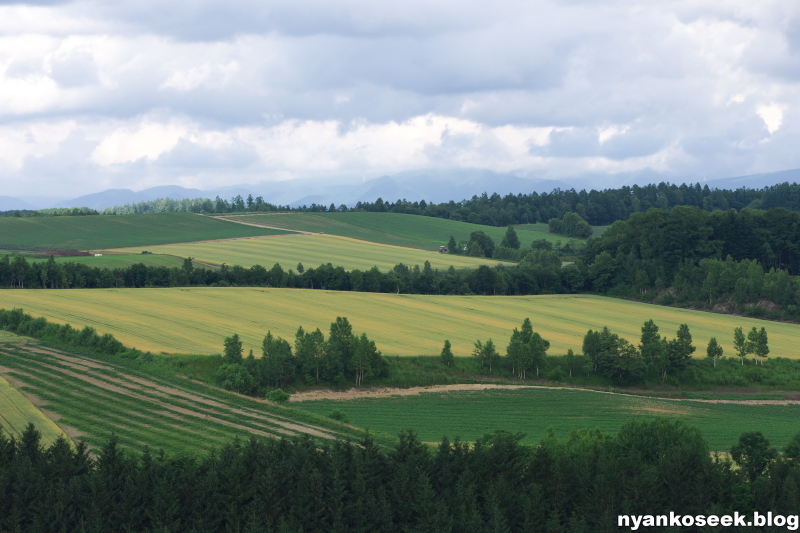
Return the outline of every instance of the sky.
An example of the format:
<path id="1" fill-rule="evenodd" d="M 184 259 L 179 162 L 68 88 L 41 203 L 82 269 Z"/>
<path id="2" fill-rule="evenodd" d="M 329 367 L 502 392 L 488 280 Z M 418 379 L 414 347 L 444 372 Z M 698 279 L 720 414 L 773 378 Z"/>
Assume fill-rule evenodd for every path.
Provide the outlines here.
<path id="1" fill-rule="evenodd" d="M 329 183 L 338 180 L 363 180 L 410 170 L 476 168 L 546 179 L 562 179 L 589 174 L 609 177 L 641 172 L 709 179 L 800 168 L 800 2 L 789 0 L 538 1 L 406 0 L 397 3 L 368 0 L 192 0 L 42 1 L 0 4 L 0 195 L 74 196 L 111 188 L 141 189 L 170 184 L 206 189 L 229 185 L 304 178 Z"/>

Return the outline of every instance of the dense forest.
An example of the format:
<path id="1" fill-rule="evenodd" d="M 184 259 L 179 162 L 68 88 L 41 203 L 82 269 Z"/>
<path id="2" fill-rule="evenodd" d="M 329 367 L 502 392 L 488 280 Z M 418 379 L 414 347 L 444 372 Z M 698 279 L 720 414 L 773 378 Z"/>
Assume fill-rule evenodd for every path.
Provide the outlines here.
<path id="1" fill-rule="evenodd" d="M 737 212 L 732 210 L 707 212 L 697 208 L 680 207 L 669 211 L 657 209 L 632 215 L 627 221 L 616 222 L 598 239 L 591 241 L 583 258 L 587 277 L 583 289 L 602 293 L 636 297 L 665 304 L 678 304 L 730 312 L 743 312 L 753 316 L 799 320 L 800 288 L 797 276 L 800 265 L 800 213 L 778 208 L 765 211 L 744 210 Z"/>
<path id="2" fill-rule="evenodd" d="M 618 531 L 618 515 L 663 515 L 668 527 L 671 511 L 685 524 L 700 525 L 710 515 L 745 515 L 745 521 L 769 511 L 785 526 L 796 529 L 800 495 L 800 434 L 788 442 L 781 455 L 760 432 L 744 433 L 730 451 L 730 461 L 711 453 L 699 430 L 677 421 L 660 420 L 628 422 L 615 436 L 595 431 L 576 431 L 565 439 L 549 434 L 536 447 L 520 445 L 521 435 L 495 431 L 471 444 L 443 438 L 434 452 L 410 431 L 401 434 L 394 448 L 382 450 L 368 437 L 355 444 L 340 441 L 324 444 L 307 439 L 238 441 L 206 456 L 172 456 L 145 449 L 141 454 L 124 453 L 113 435 L 93 459 L 84 443 L 72 448 L 64 438 L 45 448 L 36 429 L 29 425 L 18 440 L 0 434 L 0 529 L 4 531 L 220 531 L 296 532 L 301 531 L 572 532 Z M 733 527 L 731 531 L 754 531 L 745 527 Z"/>

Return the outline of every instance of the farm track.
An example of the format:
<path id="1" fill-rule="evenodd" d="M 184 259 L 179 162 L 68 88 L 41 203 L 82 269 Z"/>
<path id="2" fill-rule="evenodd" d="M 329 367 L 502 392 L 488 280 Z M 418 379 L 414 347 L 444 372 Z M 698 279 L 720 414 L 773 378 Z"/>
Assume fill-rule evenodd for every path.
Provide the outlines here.
<path id="1" fill-rule="evenodd" d="M 268 235 L 252 236 L 237 237 L 203 240 L 191 241 L 176 243 L 168 243 L 134 246 L 130 246 L 114 248 L 106 248 L 102 250 L 104 252 L 110 251 L 115 252 L 122 250 L 134 249 L 138 250 L 142 248 L 153 248 L 171 246 L 178 244 L 182 245 L 212 243 L 234 241 L 266 239 L 280 237 L 297 237 L 306 234 L 314 235 L 314 233 L 298 232 L 294 233 Z M 281 229 L 283 228 L 268 228 L 270 229 Z M 296 231 L 294 230 L 283 230 L 286 231 Z M 257 226 L 267 228 L 267 226 Z M 258 225 L 251 224 L 253 227 Z"/>
<path id="2" fill-rule="evenodd" d="M 314 232 L 292 229 L 285 228 L 274 226 L 241 221 L 236 217 L 259 216 L 257 215 L 238 215 L 235 217 L 214 217 L 216 218 L 240 224 L 257 227 L 277 230 L 292 231 L 296 232 L 300 234 L 309 235 L 314 235 L 321 234 L 321 232 Z"/>
<path id="3" fill-rule="evenodd" d="M 53 419 L 64 418 L 73 428 L 57 422 L 69 434 L 99 437 L 110 430 L 126 438 L 129 445 L 157 439 L 159 443 L 172 443 L 186 448 L 207 445 L 220 446 L 236 435 L 243 436 L 248 434 L 269 437 L 297 436 L 304 435 L 326 440 L 347 437 L 333 429 L 319 427 L 295 420 L 289 408 L 284 416 L 279 410 L 285 409 L 262 401 L 221 391 L 218 395 L 180 389 L 156 378 L 137 376 L 96 361 L 37 346 L 6 348 L 0 345 L 0 373 L 35 404 L 43 406 L 56 415 Z M 233 401 L 228 405 L 224 397 L 229 395 Z M 273 412 L 263 412 L 262 407 Z"/>
<path id="4" fill-rule="evenodd" d="M 524 388 L 558 390 L 575 390 L 622 396 L 630 398 L 639 398 L 653 400 L 664 400 L 680 402 L 687 402 L 721 404 L 754 405 L 800 405 L 800 400 L 740 400 L 673 398 L 640 395 L 575 387 L 558 387 L 531 385 L 475 384 L 454 384 L 423 387 L 395 388 L 384 387 L 364 389 L 351 389 L 344 391 L 326 390 L 314 390 L 295 393 L 290 398 L 289 402 L 297 402 L 323 400 L 339 400 L 343 401 L 366 398 L 385 398 L 395 396 L 411 396 L 428 393 L 432 394 L 454 392 L 490 390 L 491 389 L 515 390 Z"/>

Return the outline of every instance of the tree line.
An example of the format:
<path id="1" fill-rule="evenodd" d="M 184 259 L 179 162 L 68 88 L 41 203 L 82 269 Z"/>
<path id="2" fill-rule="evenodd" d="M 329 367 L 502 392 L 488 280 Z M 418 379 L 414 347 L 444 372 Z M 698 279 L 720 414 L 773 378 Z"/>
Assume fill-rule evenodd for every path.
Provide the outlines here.
<path id="1" fill-rule="evenodd" d="M 338 317 L 331 324 L 327 340 L 319 328 L 312 332 L 306 332 L 301 325 L 296 332 L 293 346 L 288 341 L 269 332 L 263 339 L 261 357 L 256 359 L 251 349 L 247 357 L 243 357 L 243 345 L 237 333 L 224 339 L 224 353 L 221 365 L 214 375 L 215 381 L 223 387 L 240 393 L 263 396 L 274 390 L 282 390 L 295 383 L 314 385 L 326 384 L 340 387 L 348 384 L 358 386 L 373 378 L 387 377 L 388 366 L 381 353 L 365 333 L 355 335 L 346 317 Z M 280 393 L 270 397 L 279 401 L 285 399 Z"/>
<path id="2" fill-rule="evenodd" d="M 677 185 L 663 182 L 658 184 L 624 186 L 617 189 L 594 190 L 556 189 L 548 193 L 512 194 L 504 195 L 483 193 L 461 201 L 453 200 L 436 204 L 424 200 L 411 202 L 404 199 L 386 201 L 380 198 L 373 202 L 357 202 L 355 206 L 314 204 L 295 207 L 276 205 L 264 200 L 262 196 L 235 196 L 230 199 L 216 198 L 175 199 L 165 198 L 106 208 L 102 214 L 133 214 L 183 211 L 212 214 L 285 211 L 290 212 L 341 212 L 352 211 L 389 212 L 422 215 L 501 227 L 513 224 L 547 223 L 552 219 L 563 219 L 571 211 L 593 226 L 607 225 L 619 220 L 626 220 L 633 214 L 657 208 L 667 211 L 679 206 L 692 206 L 709 212 L 715 210 L 770 209 L 780 207 L 800 212 L 800 185 L 787 182 L 757 189 L 743 187 L 735 190 L 711 188 L 698 183 Z M 14 210 L 0 213 L 0 216 L 35 216 L 50 215 L 52 210 Z M 77 214 L 94 214 L 92 209 L 78 208 Z M 72 214 L 70 209 L 63 209 L 56 214 Z"/>
<path id="3" fill-rule="evenodd" d="M 122 450 L 114 435 L 93 455 L 81 440 L 74 448 L 62 437 L 46 448 L 37 430 L 29 425 L 18 439 L 0 433 L 0 529 L 4 531 L 197 531 L 212 532 L 249 531 L 272 532 L 323 531 L 384 532 L 420 531 L 453 532 L 564 532 L 617 531 L 617 515 L 719 515 L 770 511 L 795 521 L 800 502 L 800 434 L 791 439 L 780 454 L 760 432 L 746 432 L 730 449 L 731 461 L 712 454 L 699 429 L 669 419 L 628 422 L 615 435 L 593 430 L 576 431 L 564 439 L 549 433 L 536 446 L 521 445 L 522 434 L 492 432 L 472 443 L 444 438 L 434 451 L 410 431 L 401 433 L 395 446 L 383 450 L 367 435 L 359 443 L 314 441 L 309 438 L 237 441 L 209 454 L 172 456 L 146 448 L 140 454 Z"/>
<path id="4" fill-rule="evenodd" d="M 713 189 L 700 183 L 675 185 L 663 182 L 656 184 L 626 186 L 616 189 L 580 191 L 555 189 L 549 193 L 513 194 L 502 195 L 484 193 L 459 202 L 453 200 L 439 204 L 401 200 L 390 202 L 379 199 L 374 202 L 358 202 L 354 210 L 415 214 L 501 227 L 513 224 L 546 223 L 555 218 L 563 218 L 571 211 L 593 226 L 608 225 L 620 220 L 626 220 L 633 214 L 656 208 L 668 211 L 679 206 L 691 206 L 705 211 L 784 208 L 800 212 L 800 185 L 788 182 L 759 189 L 741 188 L 735 190 Z M 323 210 L 325 206 L 315 206 Z"/>
<path id="5" fill-rule="evenodd" d="M 142 353 L 127 348 L 111 334 L 107 333 L 99 335 L 93 327 L 86 326 L 82 329 L 75 329 L 69 324 L 62 325 L 48 322 L 44 317 L 35 318 L 18 308 L 12 310 L 0 309 L 0 329 L 12 332 L 18 335 L 39 339 L 60 346 L 75 348 L 95 354 L 106 355 L 121 354 L 127 352 L 128 357 L 138 357 Z"/>
<path id="6" fill-rule="evenodd" d="M 608 383 L 617 385 L 660 384 L 681 385 L 681 378 L 686 378 L 694 385 L 703 387 L 732 384 L 729 368 L 718 377 L 705 371 L 695 355 L 696 349 L 688 324 L 681 324 L 674 338 L 670 339 L 660 333 L 658 325 L 651 319 L 643 323 L 639 345 L 634 344 L 605 327 L 597 330 L 589 330 L 583 338 L 581 355 L 575 354 L 571 348 L 564 354 L 548 356 L 550 342 L 534 331 L 530 318 L 525 318 L 520 328 L 514 328 L 503 354 L 492 339 L 475 341 L 472 356 L 483 373 L 513 376 L 522 380 L 543 377 L 548 380 L 576 382 L 595 378 L 592 384 L 599 385 Z M 763 365 L 770 353 L 766 328 L 753 327 L 747 333 L 740 327 L 735 327 L 731 336 L 736 356 L 743 367 L 749 356 L 755 356 L 755 365 Z M 704 352 L 715 371 L 725 352 L 715 337 L 711 337 Z M 455 363 L 451 342 L 446 339 L 439 359 L 445 367 L 452 368 Z M 760 373 L 752 374 L 738 380 L 740 385 L 767 384 Z M 790 370 L 783 368 L 778 372 L 788 372 L 785 379 L 790 382 L 799 370 L 789 361 Z"/>
<path id="7" fill-rule="evenodd" d="M 113 288 L 169 287 L 190 286 L 261 286 L 367 292 L 423 294 L 536 294 L 552 292 L 569 292 L 563 287 L 573 285 L 574 269 L 561 270 L 561 256 L 573 249 L 568 246 L 559 248 L 546 241 L 537 241 L 531 249 L 516 252 L 525 254 L 518 265 L 481 266 L 476 269 L 433 269 L 429 262 L 411 267 L 401 263 L 385 272 L 376 267 L 366 270 L 354 269 L 349 271 L 330 263 L 307 269 L 300 263 L 293 269 L 286 270 L 277 262 L 270 270 L 257 264 L 249 268 L 223 265 L 220 269 L 199 268 L 194 266 L 191 258 L 185 259 L 182 267 L 148 266 L 140 262 L 123 268 L 92 267 L 86 264 L 69 261 L 57 262 L 52 257 L 45 261 L 28 262 L 24 256 L 3 256 L 0 260 L 0 287 L 24 289 Z"/>

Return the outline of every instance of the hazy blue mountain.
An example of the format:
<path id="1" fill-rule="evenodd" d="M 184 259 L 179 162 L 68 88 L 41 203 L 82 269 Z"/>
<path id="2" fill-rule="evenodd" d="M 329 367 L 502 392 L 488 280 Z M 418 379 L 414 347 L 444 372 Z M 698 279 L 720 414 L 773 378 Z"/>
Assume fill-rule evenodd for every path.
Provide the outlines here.
<path id="1" fill-rule="evenodd" d="M 183 199 L 188 198 L 208 197 L 208 192 L 195 189 L 189 189 L 178 186 L 171 185 L 155 187 L 136 192 L 128 189 L 111 189 L 59 202 L 51 207 L 87 207 L 99 210 L 114 206 L 155 200 L 161 198 Z"/>
<path id="2" fill-rule="evenodd" d="M 18 198 L 7 196 L 0 196 L 0 211 L 21 210 L 32 210 L 39 209 L 39 207 Z"/>
<path id="3" fill-rule="evenodd" d="M 358 202 L 372 202 L 379 198 L 393 202 L 401 199 L 439 203 L 452 200 L 457 202 L 484 193 L 501 195 L 536 192 L 541 193 L 550 192 L 556 188 L 568 190 L 615 188 L 625 185 L 666 182 L 675 183 L 707 183 L 710 187 L 734 189 L 744 186 L 758 188 L 786 181 L 800 183 L 800 169 L 704 181 L 700 179 L 679 179 L 648 170 L 614 175 L 610 181 L 607 175 L 582 175 L 566 180 L 548 180 L 478 169 L 457 169 L 453 170 L 427 170 L 403 172 L 358 182 L 346 178 L 302 179 L 251 184 L 236 184 L 205 191 L 174 186 L 155 187 L 136 192 L 126 189 L 112 189 L 59 202 L 52 207 L 89 207 L 100 210 L 113 206 L 165 198 L 214 198 L 218 196 L 226 200 L 239 195 L 246 199 L 248 195 L 262 196 L 265 201 L 277 205 L 289 205 L 293 207 L 312 204 L 353 206 Z M 25 209 L 23 200 L 0 197 L 0 206 L 9 205 L 6 209 Z"/>
<path id="4" fill-rule="evenodd" d="M 737 189 L 743 187 L 760 189 L 764 187 L 786 182 L 800 182 L 800 169 L 791 169 L 782 171 L 728 178 L 710 180 L 706 182 L 701 182 L 703 185 L 707 184 L 710 188 L 725 189 Z"/>

